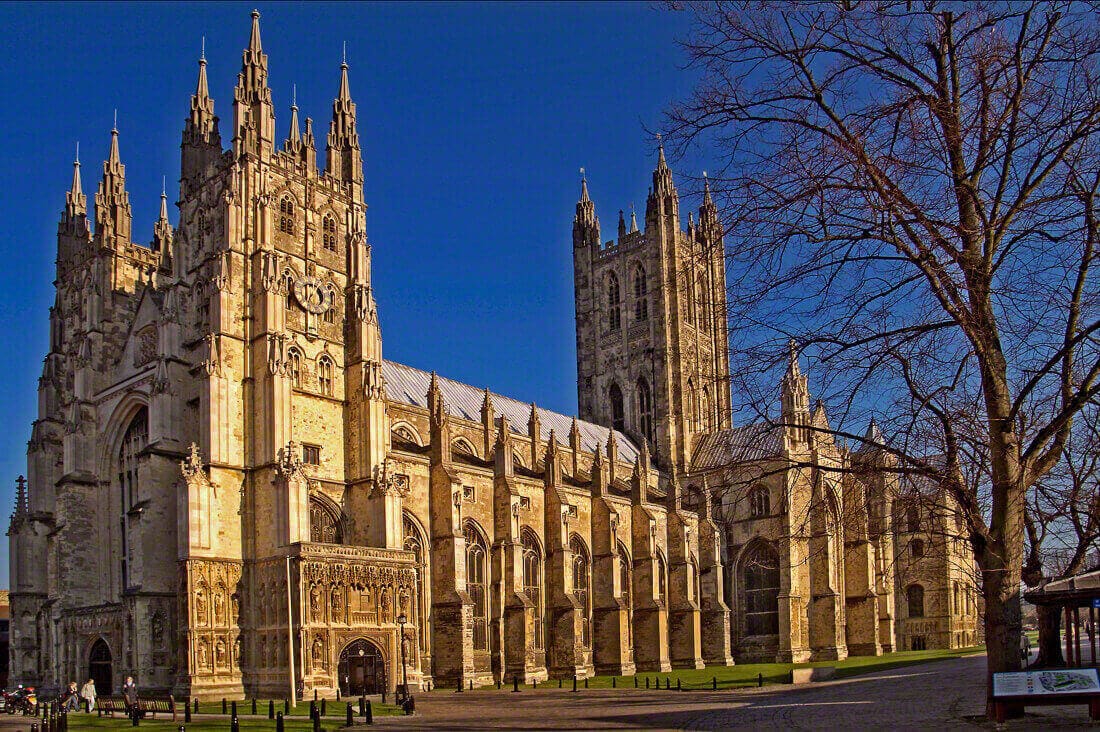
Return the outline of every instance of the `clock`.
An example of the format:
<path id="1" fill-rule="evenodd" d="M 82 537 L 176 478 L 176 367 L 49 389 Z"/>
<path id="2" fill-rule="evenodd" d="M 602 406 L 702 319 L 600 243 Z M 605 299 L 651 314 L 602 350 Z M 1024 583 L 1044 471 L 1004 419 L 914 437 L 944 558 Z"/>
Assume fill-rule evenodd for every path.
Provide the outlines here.
<path id="1" fill-rule="evenodd" d="M 314 276 L 305 276 L 298 279 L 294 285 L 294 297 L 306 311 L 316 314 L 322 314 L 328 310 L 332 304 L 330 293 L 322 285 L 320 280 Z"/>

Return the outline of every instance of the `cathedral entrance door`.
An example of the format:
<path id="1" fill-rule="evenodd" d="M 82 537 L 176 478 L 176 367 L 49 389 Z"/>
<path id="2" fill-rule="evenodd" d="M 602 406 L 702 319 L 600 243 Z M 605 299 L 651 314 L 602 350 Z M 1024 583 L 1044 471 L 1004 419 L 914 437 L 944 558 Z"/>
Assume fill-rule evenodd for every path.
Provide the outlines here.
<path id="1" fill-rule="evenodd" d="M 93 680 L 97 696 L 108 696 L 113 692 L 112 679 L 112 658 L 110 648 L 101 637 L 92 645 L 89 655 L 89 669 L 88 678 Z"/>
<path id="2" fill-rule="evenodd" d="M 346 646 L 340 655 L 338 673 L 342 693 L 347 696 L 379 694 L 386 688 L 386 669 L 384 659 L 380 650 L 375 644 L 365 639 L 358 639 Z"/>

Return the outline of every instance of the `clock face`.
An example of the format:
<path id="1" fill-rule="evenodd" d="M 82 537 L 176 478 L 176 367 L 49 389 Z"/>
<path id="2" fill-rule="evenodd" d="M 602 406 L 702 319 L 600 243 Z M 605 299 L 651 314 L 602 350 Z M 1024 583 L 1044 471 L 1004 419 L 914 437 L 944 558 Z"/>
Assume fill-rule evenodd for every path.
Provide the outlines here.
<path id="1" fill-rule="evenodd" d="M 331 304 L 329 293 L 323 288 L 319 278 L 312 276 L 300 277 L 294 284 L 294 293 L 296 300 L 309 312 L 316 314 L 322 314 L 328 310 Z"/>

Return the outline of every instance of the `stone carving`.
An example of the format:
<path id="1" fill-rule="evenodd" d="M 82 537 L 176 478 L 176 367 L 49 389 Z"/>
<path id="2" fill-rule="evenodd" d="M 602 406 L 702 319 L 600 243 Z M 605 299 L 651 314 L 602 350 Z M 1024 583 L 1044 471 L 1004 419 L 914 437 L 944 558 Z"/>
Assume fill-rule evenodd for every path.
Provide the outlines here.
<path id="1" fill-rule="evenodd" d="M 209 660 L 207 648 L 207 641 L 204 639 L 200 639 L 197 646 L 197 667 L 201 670 L 205 670 L 209 668 Z"/>
<path id="2" fill-rule="evenodd" d="M 164 624 L 165 622 L 163 613 L 158 609 L 153 615 L 151 619 L 150 635 L 151 643 L 154 648 L 162 648 L 164 643 Z"/>
<path id="3" fill-rule="evenodd" d="M 217 667 L 222 668 L 227 667 L 226 658 L 226 645 L 224 640 L 219 638 L 216 643 L 215 648 L 215 662 Z"/>
<path id="4" fill-rule="evenodd" d="M 310 614 L 313 621 L 317 622 L 321 620 L 322 611 L 321 604 L 321 590 L 319 585 L 315 584 L 311 586 L 309 598 L 310 598 Z"/>
<path id="5" fill-rule="evenodd" d="M 336 620 L 340 618 L 343 609 L 342 602 L 342 591 L 340 587 L 333 587 L 331 594 L 331 607 L 333 620 Z"/>
<path id="6" fill-rule="evenodd" d="M 213 595 L 214 621 L 216 626 L 225 626 L 225 587 L 220 585 Z"/>
<path id="7" fill-rule="evenodd" d="M 312 662 L 315 669 L 322 669 L 325 667 L 324 660 L 324 644 L 320 636 L 317 636 L 313 642 L 312 651 Z"/>
<path id="8" fill-rule="evenodd" d="M 206 625 L 207 615 L 206 593 L 205 586 L 201 585 L 195 590 L 194 598 L 195 620 L 198 625 Z"/>

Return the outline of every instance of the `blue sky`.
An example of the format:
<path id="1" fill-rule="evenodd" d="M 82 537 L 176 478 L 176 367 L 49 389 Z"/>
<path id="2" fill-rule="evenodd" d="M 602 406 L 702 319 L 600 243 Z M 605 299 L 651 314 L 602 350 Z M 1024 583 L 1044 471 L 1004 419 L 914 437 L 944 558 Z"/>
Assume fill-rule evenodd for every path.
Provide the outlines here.
<path id="1" fill-rule="evenodd" d="M 302 116 L 313 116 L 320 146 L 337 88 L 342 44 L 346 41 L 352 94 L 358 109 L 376 290 L 387 357 L 564 412 L 576 412 L 572 283 L 571 218 L 579 191 L 578 168 L 584 165 L 606 239 L 614 235 L 618 209 L 644 205 L 656 144 L 646 129 L 659 129 L 666 104 L 688 92 L 694 77 L 675 41 L 687 32 L 687 18 L 644 3 L 522 4 L 262 4 L 258 5 L 281 141 L 287 130 L 293 84 Z M 138 242 L 150 241 L 164 175 L 173 201 L 178 179 L 180 134 L 194 86 L 201 39 L 205 35 L 210 85 L 225 142 L 231 138 L 232 90 L 249 30 L 251 4 L 1 4 L 0 93 L 6 112 L 0 147 L 0 324 L 13 357 L 0 384 L 0 404 L 7 428 L 0 443 L 0 505 L 11 511 L 15 476 L 25 472 L 26 441 L 36 412 L 36 385 L 47 346 L 47 314 L 52 302 L 56 227 L 78 140 L 89 202 L 99 179 L 115 108 Z M 708 164 L 704 152 L 673 164 L 678 173 L 697 173 Z M 7 542 L 0 558 L 0 586 L 7 586 Z M 679 174 L 682 196 L 694 187 Z"/>

